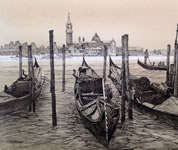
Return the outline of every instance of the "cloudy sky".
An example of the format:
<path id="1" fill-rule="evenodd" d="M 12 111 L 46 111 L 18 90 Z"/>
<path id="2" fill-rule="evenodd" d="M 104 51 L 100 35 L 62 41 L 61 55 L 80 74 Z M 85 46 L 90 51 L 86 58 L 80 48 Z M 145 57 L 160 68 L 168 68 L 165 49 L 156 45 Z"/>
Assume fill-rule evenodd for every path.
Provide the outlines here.
<path id="1" fill-rule="evenodd" d="M 33 41 L 39 45 L 42 44 L 48 45 L 48 32 L 50 29 L 54 29 L 55 40 L 59 46 L 60 45 L 65 44 L 65 27 L 68 12 L 70 12 L 72 24 L 73 24 L 73 35 L 74 41 L 78 41 L 78 36 L 84 36 L 89 42 L 96 31 L 102 40 L 109 40 L 114 38 L 120 47 L 121 35 L 125 34 L 129 34 L 129 46 L 139 46 L 150 49 L 159 48 L 166 48 L 166 45 L 170 43 L 172 46 L 175 39 L 176 24 L 178 23 L 178 0 L 0 0 L 0 44 L 4 44 L 9 42 L 12 40 L 28 41 L 29 43 Z"/>

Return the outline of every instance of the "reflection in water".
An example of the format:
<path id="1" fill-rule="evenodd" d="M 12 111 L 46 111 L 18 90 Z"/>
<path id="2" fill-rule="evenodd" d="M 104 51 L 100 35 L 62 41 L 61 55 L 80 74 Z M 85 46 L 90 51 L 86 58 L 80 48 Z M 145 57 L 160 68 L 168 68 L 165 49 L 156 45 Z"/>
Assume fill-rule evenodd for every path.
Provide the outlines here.
<path id="1" fill-rule="evenodd" d="M 66 92 L 61 92 L 62 78 L 61 80 L 62 72 L 61 60 L 55 60 L 56 80 L 56 93 L 57 113 L 58 123 L 57 127 L 52 128 L 51 113 L 51 97 L 49 89 L 49 81 L 47 80 L 37 103 L 36 113 L 32 113 L 24 110 L 8 115 L 0 116 L 0 149 L 9 150 L 17 150 L 21 149 L 30 150 L 59 150 L 63 149 L 86 150 L 95 150 L 97 149 L 102 150 L 106 148 L 96 140 L 94 136 L 87 130 L 81 120 L 75 107 L 74 96 L 73 94 L 74 80 L 72 73 L 73 68 L 77 69 L 82 62 L 82 58 L 75 59 L 67 59 L 66 70 Z M 124 126 L 122 128 L 119 123 L 108 148 L 110 149 L 154 149 L 152 148 L 161 149 L 178 149 L 178 133 L 173 124 L 166 124 L 154 117 L 134 110 L 134 121 L 126 121 Z M 3 90 L 4 83 L 9 85 L 18 75 L 18 60 L 16 61 L 1 61 L 0 80 L 0 90 Z M 137 76 L 147 75 L 152 81 L 156 81 L 160 82 L 165 80 L 165 72 L 155 71 L 148 71 L 141 68 L 140 66 L 136 65 L 136 60 L 132 60 L 130 65 L 131 73 Z M 87 57 L 86 59 L 89 65 L 91 65 L 101 76 L 102 74 L 103 58 L 91 58 Z M 49 60 L 39 60 L 39 64 L 43 67 L 46 76 L 49 80 L 50 75 Z M 114 95 L 114 100 L 120 103 L 120 98 L 112 82 L 108 79 L 107 81 L 111 84 Z M 116 56 L 113 61 L 117 64 L 121 64 L 121 61 Z M 26 63 L 24 61 L 24 69 L 27 70 Z"/>

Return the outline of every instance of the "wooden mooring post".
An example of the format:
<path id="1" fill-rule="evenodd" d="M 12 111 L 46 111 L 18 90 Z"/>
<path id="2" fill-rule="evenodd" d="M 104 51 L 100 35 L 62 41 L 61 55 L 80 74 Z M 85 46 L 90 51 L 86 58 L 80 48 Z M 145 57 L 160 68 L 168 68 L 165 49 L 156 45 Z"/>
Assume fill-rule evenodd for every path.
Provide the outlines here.
<path id="1" fill-rule="evenodd" d="M 125 69 L 125 58 L 124 43 L 124 36 L 122 36 L 122 41 L 121 39 L 122 45 L 122 73 L 121 71 L 122 75 L 122 81 L 121 79 L 122 87 L 122 92 L 121 107 L 121 122 L 122 124 L 125 120 L 125 107 L 126 93 L 126 84 Z"/>
<path id="2" fill-rule="evenodd" d="M 30 46 L 28 46 L 28 74 L 31 80 L 31 61 L 30 50 Z M 31 113 L 32 109 L 32 98 L 29 103 L 29 110 Z M 30 94 L 30 98 L 31 98 L 32 90 L 31 92 L 32 86 L 31 82 L 29 83 Z"/>
<path id="3" fill-rule="evenodd" d="M 178 96 L 178 48 L 177 45 L 175 50 L 176 52 L 176 58 L 175 71 L 174 85 L 174 94 L 177 98 Z"/>
<path id="4" fill-rule="evenodd" d="M 106 80 L 106 74 L 107 60 L 107 47 L 108 46 L 104 45 L 104 58 L 103 71 L 103 78 L 105 82 Z"/>
<path id="5" fill-rule="evenodd" d="M 127 92 L 128 108 L 128 117 L 129 119 L 133 119 L 132 105 L 131 94 L 131 88 L 129 83 L 130 79 L 130 75 L 129 62 L 129 55 L 128 42 L 128 38 L 129 40 L 128 35 L 129 34 L 125 34 L 123 37 L 123 51 L 125 51 L 125 68 L 126 88 Z"/>
<path id="6" fill-rule="evenodd" d="M 166 79 L 166 83 L 169 87 L 170 85 L 170 54 L 171 46 L 169 43 L 167 46 L 167 66 Z"/>
<path id="7" fill-rule="evenodd" d="M 173 84 L 174 82 L 174 94 L 177 98 L 178 96 L 178 45 L 177 41 L 178 35 L 178 26 L 177 24 L 176 36 L 175 40 L 175 44 L 174 59 L 174 73 L 175 73 L 174 77 L 173 81 L 174 79 Z"/>
<path id="8" fill-rule="evenodd" d="M 176 61 L 176 56 L 177 50 L 176 52 L 177 42 L 178 30 L 178 26 L 177 24 L 176 36 L 174 46 L 174 60 L 173 65 L 174 63 L 174 70 L 173 81 L 174 83 L 176 71 L 176 63 L 177 59 Z"/>
<path id="9" fill-rule="evenodd" d="M 63 60 L 62 58 L 63 62 L 63 67 L 62 80 L 62 92 L 66 91 L 65 90 L 65 53 L 66 49 L 64 44 L 62 50 Z"/>
<path id="10" fill-rule="evenodd" d="M 33 60 L 32 53 L 32 49 L 31 45 L 29 46 L 28 47 L 28 67 L 30 68 L 28 68 L 30 79 L 30 86 L 29 84 L 30 89 L 30 93 L 31 101 L 29 105 L 29 110 L 30 112 L 32 108 L 33 112 L 36 112 L 36 110 L 35 106 L 36 108 L 35 103 L 35 88 L 34 75 Z"/>
<path id="11" fill-rule="evenodd" d="M 22 76 L 22 46 L 19 46 L 19 77 L 21 80 Z"/>
<path id="12" fill-rule="evenodd" d="M 51 74 L 50 89 L 52 101 L 52 125 L 55 126 L 57 125 L 57 121 L 56 110 L 56 102 L 55 87 L 55 78 L 54 63 L 54 56 L 53 41 L 53 30 L 50 30 L 49 32 L 49 36 L 50 52 L 50 62 Z"/>
<path id="13" fill-rule="evenodd" d="M 174 85 L 174 80 L 173 82 L 174 76 L 174 64 L 172 64 L 170 65 L 169 78 L 169 82 L 168 86 L 173 87 Z"/>

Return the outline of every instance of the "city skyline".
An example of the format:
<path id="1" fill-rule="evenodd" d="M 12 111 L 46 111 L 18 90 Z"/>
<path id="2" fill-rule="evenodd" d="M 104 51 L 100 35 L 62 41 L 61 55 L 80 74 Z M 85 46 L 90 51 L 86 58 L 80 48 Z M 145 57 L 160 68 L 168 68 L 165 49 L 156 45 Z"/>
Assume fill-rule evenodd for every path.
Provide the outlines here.
<path id="1" fill-rule="evenodd" d="M 117 46 L 121 46 L 121 36 L 124 34 L 129 34 L 129 46 L 139 46 L 144 48 L 153 49 L 166 48 L 169 43 L 173 49 L 177 24 L 178 22 L 178 9 L 175 7 L 178 3 L 176 0 L 169 1 L 153 0 L 135 0 L 131 1 L 127 0 L 123 0 L 119 1 L 115 0 L 111 1 L 105 0 L 86 1 L 78 0 L 39 0 L 38 1 L 32 0 L 14 0 L 13 2 L 9 0 L 2 0 L 0 3 L 0 34 L 1 32 L 0 41 L 0 45 L 14 41 L 19 40 L 23 42 L 27 41 L 29 43 L 34 42 L 38 45 L 48 45 L 49 34 L 48 31 L 52 29 L 54 30 L 54 34 L 55 40 L 59 46 L 66 43 L 65 28 L 67 21 L 68 12 L 70 13 L 72 25 L 73 25 L 73 34 L 74 42 L 78 42 L 78 36 L 85 37 L 86 41 L 90 41 L 93 35 L 97 32 L 101 39 L 105 41 L 113 38 L 116 40 Z"/>

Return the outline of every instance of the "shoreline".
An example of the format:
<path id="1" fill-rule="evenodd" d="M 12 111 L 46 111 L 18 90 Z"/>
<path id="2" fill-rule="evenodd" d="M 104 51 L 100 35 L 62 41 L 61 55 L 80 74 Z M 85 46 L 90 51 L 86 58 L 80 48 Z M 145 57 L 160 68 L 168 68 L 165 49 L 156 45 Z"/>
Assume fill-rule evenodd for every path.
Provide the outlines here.
<path id="1" fill-rule="evenodd" d="M 14 61 L 19 60 L 17 59 L 19 58 L 14 55 L 0 55 L 0 61 Z M 159 61 L 159 60 L 164 61 L 166 61 L 167 57 L 168 56 L 160 55 L 153 55 L 149 56 L 150 60 Z M 35 55 L 32 57 L 38 58 L 36 59 L 48 60 L 51 58 L 47 55 Z M 80 55 L 76 56 L 66 56 L 66 59 L 78 60 L 79 58 L 79 60 L 83 58 L 83 55 L 78 56 Z M 139 56 L 139 55 L 137 56 L 129 56 L 129 59 L 132 60 L 136 60 L 138 59 L 142 61 L 143 59 L 144 61 L 144 56 Z M 86 54 L 85 58 L 89 59 L 96 60 L 96 58 L 100 60 L 101 59 L 103 59 L 103 56 L 87 56 Z M 122 56 L 111 56 L 113 60 L 122 59 Z M 62 59 L 62 56 L 54 55 L 54 59 Z M 28 57 L 26 56 L 24 56 L 23 59 L 24 60 L 28 59 Z M 173 56 L 170 56 L 170 59 L 173 59 Z M 109 56 L 106 57 L 109 58 Z"/>

